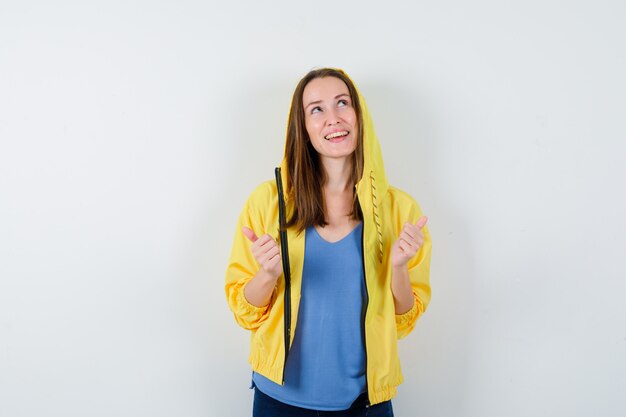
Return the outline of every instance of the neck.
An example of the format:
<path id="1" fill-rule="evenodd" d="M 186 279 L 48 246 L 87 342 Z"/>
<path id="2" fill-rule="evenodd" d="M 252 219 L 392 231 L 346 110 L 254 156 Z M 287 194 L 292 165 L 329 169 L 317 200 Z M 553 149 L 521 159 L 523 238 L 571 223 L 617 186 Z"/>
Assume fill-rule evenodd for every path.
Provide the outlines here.
<path id="1" fill-rule="evenodd" d="M 353 189 L 354 185 L 351 181 L 352 167 L 352 161 L 348 158 L 337 159 L 325 158 L 321 161 L 324 168 L 327 178 L 326 182 L 323 186 L 325 190 L 333 192 L 341 192 Z"/>

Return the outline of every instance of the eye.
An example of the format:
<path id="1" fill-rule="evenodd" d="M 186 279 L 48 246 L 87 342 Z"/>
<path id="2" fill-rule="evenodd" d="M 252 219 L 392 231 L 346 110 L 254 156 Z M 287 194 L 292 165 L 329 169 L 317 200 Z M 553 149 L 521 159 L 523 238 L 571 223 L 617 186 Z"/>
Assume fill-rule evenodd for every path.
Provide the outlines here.
<path id="1" fill-rule="evenodd" d="M 340 99 L 338 102 L 338 106 L 343 107 L 343 106 L 347 106 L 349 105 L 349 101 L 345 99 Z"/>
<path id="2" fill-rule="evenodd" d="M 321 111 L 321 108 L 318 106 L 316 106 L 311 109 L 311 114 L 313 114 Z"/>

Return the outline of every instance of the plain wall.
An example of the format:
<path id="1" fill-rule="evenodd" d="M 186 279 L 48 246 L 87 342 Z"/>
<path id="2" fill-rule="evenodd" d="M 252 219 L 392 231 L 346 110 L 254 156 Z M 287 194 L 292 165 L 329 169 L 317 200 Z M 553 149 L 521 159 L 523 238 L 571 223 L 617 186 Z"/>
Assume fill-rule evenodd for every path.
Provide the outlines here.
<path id="1" fill-rule="evenodd" d="M 78 416 L 251 416 L 250 368 L 247 362 L 249 334 L 237 326 L 223 296 L 224 273 L 239 211 L 254 186 L 271 177 L 282 156 L 287 111 L 295 84 L 310 68 L 338 66 L 348 71 L 366 98 L 379 136 L 390 182 L 414 195 L 428 216 L 433 239 L 432 304 L 411 335 L 399 343 L 405 379 L 394 402 L 396 416 L 550 416 L 626 416 L 626 311 L 625 220 L 626 136 L 626 5 L 620 1 L 538 1 L 340 2 L 66 1 L 0 1 L 0 417 Z"/>

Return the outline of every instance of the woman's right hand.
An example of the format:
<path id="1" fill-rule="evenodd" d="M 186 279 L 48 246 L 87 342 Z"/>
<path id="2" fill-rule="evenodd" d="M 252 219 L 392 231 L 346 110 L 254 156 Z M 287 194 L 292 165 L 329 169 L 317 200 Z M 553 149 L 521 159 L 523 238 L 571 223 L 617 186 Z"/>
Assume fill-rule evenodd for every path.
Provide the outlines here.
<path id="1" fill-rule="evenodd" d="M 261 269 L 267 276 L 269 278 L 275 282 L 282 273 L 282 260 L 279 245 L 273 237 L 268 234 L 265 234 L 259 237 L 248 227 L 243 227 L 242 230 L 245 236 L 252 242 L 251 251 L 257 262 L 261 265 Z"/>

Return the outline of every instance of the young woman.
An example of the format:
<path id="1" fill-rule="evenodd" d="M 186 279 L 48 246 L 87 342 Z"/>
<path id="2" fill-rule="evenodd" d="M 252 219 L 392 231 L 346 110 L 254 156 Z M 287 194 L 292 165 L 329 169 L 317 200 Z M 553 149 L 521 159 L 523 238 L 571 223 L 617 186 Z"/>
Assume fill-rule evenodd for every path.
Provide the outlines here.
<path id="1" fill-rule="evenodd" d="M 325 68 L 309 72 L 296 87 L 290 108 L 284 161 L 276 171 L 276 181 L 263 182 L 250 196 L 241 213 L 226 275 L 226 295 L 237 322 L 252 333 L 249 361 L 253 369 L 254 417 L 309 416 L 325 415 L 350 416 L 393 416 L 391 401 L 402 379 L 396 341 L 411 332 L 430 301 L 429 274 L 431 239 L 419 206 L 409 195 L 387 183 L 380 149 L 365 102 L 348 76 L 341 70 Z"/>

